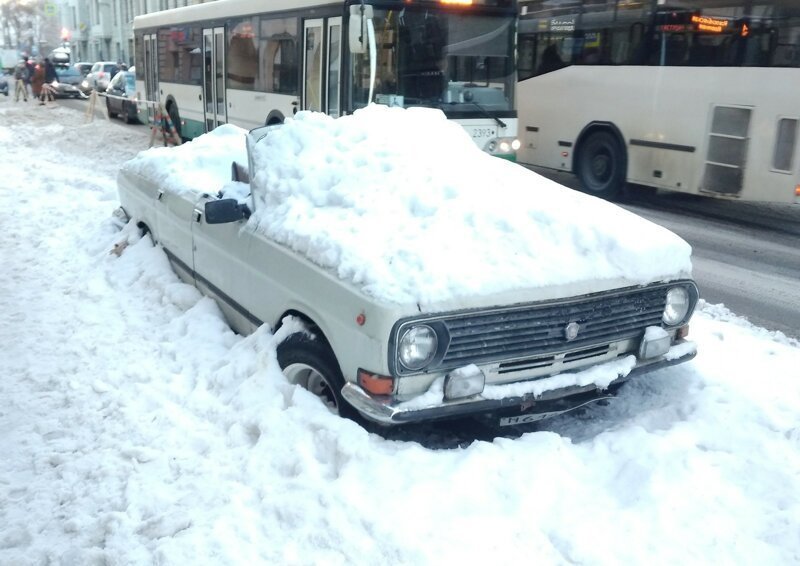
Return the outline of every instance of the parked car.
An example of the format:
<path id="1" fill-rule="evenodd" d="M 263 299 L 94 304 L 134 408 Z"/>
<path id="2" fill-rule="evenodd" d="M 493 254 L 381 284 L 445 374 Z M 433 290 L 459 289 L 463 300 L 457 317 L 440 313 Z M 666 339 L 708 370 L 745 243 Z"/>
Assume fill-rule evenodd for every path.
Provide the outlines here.
<path id="1" fill-rule="evenodd" d="M 78 62 L 73 65 L 81 74 L 84 78 L 91 70 L 93 66 L 93 63 L 85 62 Z"/>
<path id="2" fill-rule="evenodd" d="M 105 92 L 107 109 L 109 117 L 114 117 L 118 116 L 123 120 L 129 123 L 140 121 L 138 117 L 138 110 L 136 100 L 136 94 L 135 75 L 128 71 L 119 71 L 110 82 Z"/>
<path id="3" fill-rule="evenodd" d="M 0 94 L 4 94 L 5 96 L 9 96 L 9 84 L 13 82 L 13 80 L 11 76 L 5 74 L 4 72 L 0 71 Z"/>
<path id="4" fill-rule="evenodd" d="M 217 301 L 234 329 L 244 334 L 267 322 L 279 341 L 276 358 L 287 379 L 317 394 L 335 412 L 388 425 L 474 415 L 510 426 L 529 423 L 603 399 L 624 381 L 693 358 L 697 348 L 687 340 L 688 323 L 699 297 L 691 277 L 690 246 L 672 233 L 610 203 L 559 186 L 527 170 L 483 154 L 463 131 L 434 110 L 398 110 L 374 105 L 339 119 L 302 111 L 284 125 L 259 128 L 245 136 L 240 129 L 226 125 L 170 151 L 144 152 L 121 167 L 118 184 L 122 212 L 162 247 L 178 275 Z M 249 160 L 247 167 L 232 163 L 227 183 L 224 171 L 237 150 Z"/>
<path id="5" fill-rule="evenodd" d="M 104 92 L 112 78 L 120 70 L 116 62 L 102 61 L 94 63 L 90 71 L 82 83 L 82 88 L 84 91 L 89 90 L 95 90 L 99 92 Z"/>
<path id="6" fill-rule="evenodd" d="M 56 97 L 65 98 L 69 97 L 74 98 L 85 98 L 85 95 L 79 87 L 84 78 L 76 68 L 72 66 L 56 66 L 57 82 L 54 84 Z"/>

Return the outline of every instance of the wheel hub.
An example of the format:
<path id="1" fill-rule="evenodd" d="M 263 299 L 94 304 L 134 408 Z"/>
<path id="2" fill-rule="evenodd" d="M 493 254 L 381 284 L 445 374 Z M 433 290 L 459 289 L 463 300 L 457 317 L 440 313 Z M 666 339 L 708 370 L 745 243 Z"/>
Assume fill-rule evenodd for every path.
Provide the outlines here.
<path id="1" fill-rule="evenodd" d="M 301 363 L 295 363 L 287 366 L 283 371 L 284 374 L 291 383 L 299 385 L 320 398 L 331 411 L 338 414 L 338 406 L 336 398 L 330 385 L 323 375 L 311 366 Z"/>

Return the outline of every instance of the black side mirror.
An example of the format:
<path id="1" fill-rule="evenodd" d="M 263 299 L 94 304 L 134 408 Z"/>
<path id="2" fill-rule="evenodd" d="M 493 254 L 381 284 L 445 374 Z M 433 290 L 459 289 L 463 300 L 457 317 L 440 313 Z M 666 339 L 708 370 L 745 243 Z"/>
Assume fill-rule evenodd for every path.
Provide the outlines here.
<path id="1" fill-rule="evenodd" d="M 209 201 L 205 203 L 205 219 L 207 224 L 217 224 L 228 223 L 251 217 L 251 213 L 249 209 L 246 205 L 240 205 L 236 199 L 220 199 L 222 200 Z"/>

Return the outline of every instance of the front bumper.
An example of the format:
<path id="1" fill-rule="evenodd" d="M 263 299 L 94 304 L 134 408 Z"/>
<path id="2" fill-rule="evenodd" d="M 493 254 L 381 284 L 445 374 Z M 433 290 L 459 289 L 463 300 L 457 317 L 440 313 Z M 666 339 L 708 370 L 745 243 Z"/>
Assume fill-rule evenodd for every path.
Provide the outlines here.
<path id="1" fill-rule="evenodd" d="M 678 357 L 663 357 L 654 361 L 639 363 L 626 374 L 615 379 L 607 387 L 602 388 L 594 384 L 567 387 L 545 391 L 538 395 L 534 394 L 514 395 L 498 399 L 494 398 L 486 398 L 479 394 L 471 397 L 451 401 L 445 400 L 422 407 L 396 402 L 393 398 L 372 396 L 355 383 L 347 383 L 342 390 L 342 394 L 346 401 L 367 419 L 385 425 L 392 425 L 478 415 L 501 414 L 508 414 L 509 410 L 516 409 L 517 413 L 528 417 L 527 423 L 567 412 L 597 400 L 608 398 L 608 391 L 631 379 L 659 369 L 688 361 L 695 357 L 697 351 L 693 349 Z"/>
<path id="2" fill-rule="evenodd" d="M 65 84 L 60 84 L 56 87 L 55 94 L 58 97 L 75 97 L 73 96 L 81 97 L 85 95 L 83 93 L 77 86 Z"/>

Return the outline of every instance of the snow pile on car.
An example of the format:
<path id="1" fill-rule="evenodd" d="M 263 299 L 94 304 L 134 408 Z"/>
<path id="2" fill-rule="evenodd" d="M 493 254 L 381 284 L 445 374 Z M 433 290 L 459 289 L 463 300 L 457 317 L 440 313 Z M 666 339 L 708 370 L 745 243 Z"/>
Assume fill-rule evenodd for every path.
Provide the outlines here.
<path id="1" fill-rule="evenodd" d="M 142 152 L 124 164 L 121 170 L 134 173 L 148 180 L 165 190 L 181 194 L 186 191 L 215 194 L 231 179 L 231 164 L 234 160 L 245 165 L 247 161 L 245 130 L 232 125 L 222 125 L 209 134 L 200 136 L 191 142 L 175 147 L 155 147 Z"/>
<path id="2" fill-rule="evenodd" d="M 607 202 L 570 190 L 518 165 L 487 155 L 476 146 L 464 129 L 437 110 L 391 108 L 375 104 L 337 120 L 321 113 L 301 112 L 264 136 L 253 148 L 255 175 L 251 184 L 253 212 L 249 226 L 335 273 L 380 301 L 419 304 L 425 307 L 466 297 L 605 279 L 639 285 L 691 274 L 690 246 L 671 232 Z M 149 149 L 124 166 L 170 190 L 215 193 L 229 181 L 231 160 L 246 163 L 245 131 L 228 124 L 177 148 Z"/>
<path id="3" fill-rule="evenodd" d="M 250 221 L 269 236 L 364 289 L 369 294 L 388 301 L 427 304 L 466 296 L 599 279 L 622 279 L 643 284 L 690 273 L 690 246 L 669 231 L 609 203 L 566 188 L 520 166 L 483 153 L 459 125 L 448 121 L 439 110 L 392 108 L 374 105 L 337 120 L 320 113 L 298 113 L 295 118 L 262 139 L 254 150 L 256 173 L 253 185 L 256 213 Z"/>

